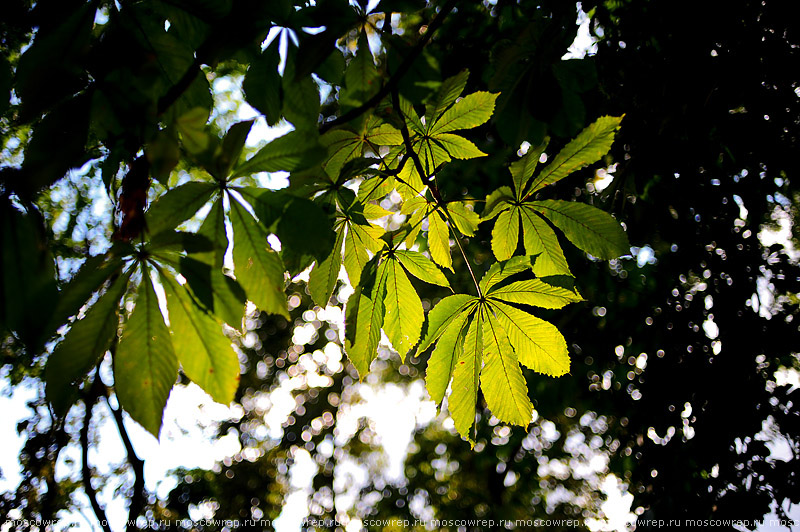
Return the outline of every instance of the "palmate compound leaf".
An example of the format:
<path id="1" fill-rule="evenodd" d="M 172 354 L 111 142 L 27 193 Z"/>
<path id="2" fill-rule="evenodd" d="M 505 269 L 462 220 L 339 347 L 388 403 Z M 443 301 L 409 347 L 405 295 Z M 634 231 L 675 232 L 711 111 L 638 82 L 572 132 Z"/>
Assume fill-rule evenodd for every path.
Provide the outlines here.
<path id="1" fill-rule="evenodd" d="M 176 355 L 185 374 L 211 396 L 213 400 L 226 405 L 233 400 L 238 384 L 240 371 L 238 357 L 232 347 L 231 342 L 223 333 L 222 326 L 210 315 L 198 306 L 192 298 L 190 293 L 170 275 L 159 268 L 160 280 L 166 294 L 170 328 L 173 337 L 177 339 L 173 344 Z"/>
<path id="2" fill-rule="evenodd" d="M 163 413 L 170 391 L 178 376 L 178 364 L 169 331 L 164 321 L 148 270 L 144 268 L 142 280 L 137 290 L 136 304 L 125 326 L 114 357 L 114 374 L 115 390 L 121 406 L 139 423 L 154 436 L 158 437 L 162 422 Z"/>
<path id="3" fill-rule="evenodd" d="M 48 358 L 45 370 L 46 395 L 57 417 L 61 417 L 66 414 L 75 397 L 76 389 L 75 385 L 96 365 L 108 348 L 116 334 L 119 323 L 119 303 L 127 289 L 131 269 L 113 280 L 109 287 L 87 311 L 84 317 L 74 322 L 69 331 Z"/>
<path id="4" fill-rule="evenodd" d="M 260 309 L 267 312 L 281 315 L 289 319 L 287 300 L 284 289 L 284 266 L 277 252 L 272 250 L 267 240 L 267 236 L 253 216 L 236 200 L 230 202 L 230 217 L 234 234 L 233 257 L 235 267 L 234 271 L 237 280 L 244 289 L 248 298 Z"/>
<path id="5" fill-rule="evenodd" d="M 512 276 L 531 271 L 537 257 L 523 256 L 494 264 L 484 276 L 479 285 L 485 299 L 459 294 L 444 298 L 429 312 L 427 331 L 419 347 L 419 353 L 436 343 L 428 364 L 426 383 L 430 395 L 437 403 L 441 401 L 452 378 L 452 389 L 448 407 L 460 434 L 467 439 L 474 420 L 478 381 L 492 413 L 504 422 L 526 426 L 531 420 L 532 408 L 518 363 L 550 376 L 559 376 L 568 372 L 570 363 L 566 342 L 555 326 L 508 303 L 554 308 L 582 300 L 580 295 L 566 287 L 550 284 L 540 279 L 513 280 Z"/>
<path id="6" fill-rule="evenodd" d="M 565 236 L 579 248 L 598 258 L 611 259 L 628 253 L 629 247 L 625 233 L 613 217 L 588 205 L 554 200 L 534 201 L 530 198 L 533 193 L 548 184 L 556 182 L 574 171 L 600 160 L 609 151 L 622 117 L 602 117 L 583 131 L 553 158 L 552 162 L 534 178 L 533 174 L 547 142 L 533 149 L 521 159 L 510 165 L 513 188 L 503 187 L 488 194 L 482 218 L 483 222 L 497 217 L 492 234 L 492 249 L 498 261 L 507 260 L 517 251 L 520 225 L 526 254 L 539 256 L 534 267 L 534 273 L 541 277 L 553 275 L 571 275 L 554 231 L 540 215 L 544 216 L 564 232 Z M 530 181 L 530 191 L 526 192 Z"/>

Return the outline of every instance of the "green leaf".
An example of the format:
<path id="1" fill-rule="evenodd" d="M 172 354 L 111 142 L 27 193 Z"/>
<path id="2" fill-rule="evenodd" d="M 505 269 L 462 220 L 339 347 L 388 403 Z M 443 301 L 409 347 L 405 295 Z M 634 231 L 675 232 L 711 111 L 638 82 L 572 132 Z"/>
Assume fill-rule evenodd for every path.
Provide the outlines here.
<path id="1" fill-rule="evenodd" d="M 453 321 L 457 319 L 460 314 L 468 312 L 477 304 L 478 298 L 464 294 L 455 294 L 444 298 L 428 313 L 428 323 L 426 333 L 421 343 L 418 348 L 417 352 L 422 353 L 440 337 Z"/>
<path id="2" fill-rule="evenodd" d="M 487 196 L 485 206 L 481 216 L 481 221 L 487 221 L 497 216 L 502 212 L 514 206 L 512 202 L 515 198 L 511 188 L 507 186 L 502 186 L 492 192 Z"/>
<path id="3" fill-rule="evenodd" d="M 447 287 L 451 286 L 443 273 L 433 262 L 421 253 L 415 251 L 397 250 L 393 253 L 403 266 L 413 275 L 419 279 L 429 283 Z"/>
<path id="4" fill-rule="evenodd" d="M 369 223 L 359 210 L 363 207 L 354 203 L 346 213 L 349 218 L 339 227 L 343 230 L 346 226 L 344 265 L 352 285 L 358 284 L 362 270 L 369 259 L 367 250 L 376 253 L 384 247 L 385 243 L 381 238 L 384 232 L 383 228 Z"/>
<path id="5" fill-rule="evenodd" d="M 299 130 L 305 130 L 316 133 L 317 122 L 319 118 L 320 102 L 320 96 L 319 87 L 310 75 L 297 78 L 294 73 L 296 49 L 290 45 L 285 66 L 282 82 L 283 96 L 283 105 L 282 109 L 284 117 Z"/>
<path id="6" fill-rule="evenodd" d="M 479 284 L 482 293 L 486 294 L 494 287 L 510 276 L 529 270 L 534 266 L 534 257 L 526 256 L 515 256 L 508 260 L 494 263 L 484 275 Z"/>
<path id="7" fill-rule="evenodd" d="M 569 371 L 570 361 L 565 340 L 556 327 L 549 323 L 510 305 L 494 300 L 491 304 L 492 308 L 496 311 L 498 319 L 507 332 L 520 363 L 538 372 L 555 377 L 561 376 Z"/>
<path id="8" fill-rule="evenodd" d="M 342 107 L 356 107 L 364 103 L 380 89 L 380 78 L 374 64 L 372 55 L 365 32 L 361 32 L 358 42 L 358 48 L 355 56 L 349 63 L 345 72 L 345 88 L 341 91 L 339 100 Z"/>
<path id="9" fill-rule="evenodd" d="M 217 189 L 213 183 L 189 182 L 172 189 L 155 201 L 146 212 L 146 222 L 150 234 L 155 235 L 173 229 L 186 220 L 194 216 L 211 198 Z"/>
<path id="10" fill-rule="evenodd" d="M 268 125 L 273 126 L 277 124 L 281 117 L 281 89 L 282 81 L 278 71 L 278 66 L 280 61 L 279 46 L 279 39 L 275 39 L 258 57 L 251 62 L 242 85 L 246 101 L 264 115 Z"/>
<path id="11" fill-rule="evenodd" d="M 573 140 L 564 147 L 531 183 L 531 193 L 547 185 L 555 182 L 565 177 L 573 172 L 600 160 L 610 149 L 623 117 L 616 117 L 604 116 L 586 128 Z"/>
<path id="12" fill-rule="evenodd" d="M 549 138 L 547 137 L 539 145 L 531 149 L 520 159 L 511 164 L 509 169 L 512 175 L 516 199 L 520 200 L 523 198 L 526 186 L 535 171 L 542 153 L 543 153 L 549 142 Z"/>
<path id="13" fill-rule="evenodd" d="M 451 202 L 447 204 L 447 210 L 459 231 L 464 235 L 469 236 L 473 236 L 480 222 L 480 216 L 476 214 L 473 210 L 469 209 L 465 203 L 461 202 Z"/>
<path id="14" fill-rule="evenodd" d="M 440 214 L 433 212 L 428 218 L 428 241 L 430 253 L 433 260 L 439 265 L 452 271 L 452 259 L 450 253 L 449 228 L 442 218 Z"/>
<path id="15" fill-rule="evenodd" d="M 324 260 L 328 255 L 337 237 L 331 227 L 331 221 L 327 214 L 313 201 L 284 192 L 252 188 L 236 188 L 252 206 L 261 224 L 268 232 L 276 234 L 281 242 L 281 255 L 291 274 L 298 273 L 307 267 L 314 260 Z"/>
<path id="16" fill-rule="evenodd" d="M 136 304 L 125 326 L 114 357 L 114 375 L 115 391 L 120 404 L 132 417 L 154 436 L 158 437 L 162 422 L 163 412 L 171 389 L 178 375 L 178 362 L 173 347 L 169 331 L 164 321 L 150 277 L 145 269 L 142 282 L 139 286 Z"/>
<path id="17" fill-rule="evenodd" d="M 119 247 L 113 248 L 104 254 L 88 258 L 70 281 L 58 294 L 58 301 L 49 324 L 46 328 L 44 335 L 48 336 L 53 333 L 71 316 L 75 315 L 95 291 L 99 290 L 108 278 L 121 271 L 123 264 L 123 258 L 119 251 Z"/>
<path id="18" fill-rule="evenodd" d="M 333 294 L 338 279 L 342 264 L 342 248 L 344 244 L 344 231 L 338 231 L 334 245 L 328 256 L 322 261 L 318 260 L 316 264 L 309 274 L 308 288 L 314 302 L 323 308 L 327 307 Z"/>
<path id="19" fill-rule="evenodd" d="M 232 347 L 231 342 L 223 333 L 222 326 L 209 315 L 196 305 L 188 291 L 182 287 L 173 279 L 160 270 L 160 279 L 166 295 L 171 334 L 177 341 L 173 342 L 175 353 L 185 374 L 212 397 L 214 401 L 224 404 L 230 403 L 234 398 L 238 384 L 240 371 L 238 357 Z"/>
<path id="20" fill-rule="evenodd" d="M 457 363 L 462 354 L 467 330 L 469 314 L 461 311 L 446 327 L 429 359 L 426 374 L 426 387 L 431 397 L 437 405 L 441 403 L 443 399 Z"/>
<path id="21" fill-rule="evenodd" d="M 176 119 L 175 124 L 181 135 L 182 142 L 185 149 L 192 154 L 199 154 L 203 152 L 208 148 L 211 141 L 211 136 L 206 130 L 206 124 L 209 114 L 207 109 L 203 107 L 194 107 Z"/>
<path id="22" fill-rule="evenodd" d="M 241 177 L 254 174 L 259 172 L 296 171 L 309 168 L 321 162 L 325 155 L 325 149 L 319 142 L 319 138 L 316 132 L 302 131 L 295 130 L 270 142 L 262 148 L 252 157 L 238 166 L 233 170 L 231 178 Z"/>
<path id="23" fill-rule="evenodd" d="M 108 348 L 116 334 L 119 321 L 119 303 L 126 290 L 131 271 L 117 278 L 89 309 L 83 318 L 75 321 L 68 332 L 49 357 L 45 369 L 46 395 L 57 417 L 64 416 L 74 400 L 76 393 L 75 385 L 97 364 Z"/>
<path id="24" fill-rule="evenodd" d="M 196 253 L 192 257 L 207 264 L 218 270 L 222 270 L 224 263 L 224 258 L 229 245 L 225 225 L 224 209 L 221 195 L 213 204 L 197 232 L 197 235 L 207 238 L 211 244 L 211 250 L 206 252 Z"/>
<path id="25" fill-rule="evenodd" d="M 463 347 L 453 372 L 453 378 L 451 392 L 448 402 L 448 408 L 458 433 L 474 445 L 469 433 L 475 421 L 475 416 L 480 373 L 483 360 L 483 328 L 480 318 L 476 315 L 472 320 L 468 328 Z"/>
<path id="26" fill-rule="evenodd" d="M 518 213 L 519 209 L 517 206 L 511 209 L 502 211 L 499 215 L 492 231 L 492 237 L 491 246 L 496 258 L 500 261 L 507 260 L 512 256 L 518 247 L 520 222 Z"/>
<path id="27" fill-rule="evenodd" d="M 431 110 L 430 118 L 438 117 L 442 115 L 448 107 L 452 105 L 465 88 L 469 75 L 469 70 L 462 70 L 461 72 L 443 81 L 437 92 L 435 102 Z"/>
<path id="28" fill-rule="evenodd" d="M 518 281 L 491 291 L 486 296 L 511 303 L 516 303 L 552 309 L 561 308 L 570 303 L 582 301 L 583 299 L 573 291 L 561 287 L 548 284 L 539 279 L 527 279 L 529 280 Z"/>
<path id="29" fill-rule="evenodd" d="M 372 125 L 366 131 L 364 138 L 365 141 L 374 146 L 398 146 L 403 144 L 402 133 L 392 125 L 385 123 L 380 124 L 376 127 L 373 121 L 368 120 L 367 124 Z"/>
<path id="30" fill-rule="evenodd" d="M 424 318 L 424 312 L 418 295 L 405 273 L 401 265 L 397 260 L 390 259 L 383 262 L 378 271 L 379 278 L 383 267 L 386 271 L 385 275 L 386 279 L 385 312 L 383 328 L 392 345 L 404 361 L 407 353 L 418 343 Z"/>
<path id="31" fill-rule="evenodd" d="M 241 329 L 247 297 L 244 290 L 238 282 L 225 274 L 218 268 L 191 257 L 181 257 L 178 264 L 178 270 L 184 277 L 195 300 L 221 321 L 227 323 L 235 329 Z"/>
<path id="32" fill-rule="evenodd" d="M 370 286 L 359 286 L 347 301 L 346 316 L 347 324 L 345 342 L 345 351 L 358 372 L 361 380 L 367 375 L 372 361 L 377 356 L 377 350 L 381 337 L 381 327 L 384 321 L 385 311 L 384 299 L 386 294 L 386 283 L 387 269 L 383 268 L 378 271 L 376 278 L 373 268 Z"/>
<path id="33" fill-rule="evenodd" d="M 534 274 L 540 277 L 545 277 L 555 275 L 572 275 L 556 235 L 552 228 L 537 214 L 526 203 L 520 209 L 520 217 L 522 222 L 524 247 L 527 255 L 537 255 L 533 268 Z"/>
<path id="34" fill-rule="evenodd" d="M 504 422 L 522 426 L 527 426 L 532 421 L 533 407 L 527 394 L 527 386 L 508 337 L 506 331 L 490 310 L 483 309 L 483 340 L 485 363 L 480 376 L 481 388 L 491 411 L 499 419 Z"/>
<path id="35" fill-rule="evenodd" d="M 167 186 L 172 171 L 180 160 L 180 149 L 174 129 L 170 128 L 165 130 L 160 130 L 153 139 L 145 147 L 145 154 L 150 166 L 151 175 L 164 186 Z"/>
<path id="36" fill-rule="evenodd" d="M 245 144 L 246 140 L 255 120 L 247 120 L 233 124 L 227 132 L 223 140 L 221 152 L 216 156 L 214 161 L 216 168 L 216 178 L 221 181 L 227 178 L 235 164 L 237 164 Z"/>
<path id="37" fill-rule="evenodd" d="M 236 279 L 244 289 L 248 298 L 260 309 L 266 312 L 281 315 L 289 319 L 287 300 L 284 289 L 284 275 L 285 269 L 279 256 L 268 244 L 266 235 L 251 214 L 237 201 L 231 201 L 230 216 L 234 234 L 233 257 Z"/>
<path id="38" fill-rule="evenodd" d="M 470 141 L 458 135 L 447 133 L 442 133 L 433 137 L 433 141 L 446 151 L 451 157 L 463 160 L 486 156 L 487 154 L 483 152 Z M 439 165 L 433 165 L 434 168 Z"/>
<path id="39" fill-rule="evenodd" d="M 457 130 L 477 127 L 490 119 L 494 110 L 495 102 L 499 94 L 480 91 L 468 95 L 453 105 L 428 127 L 428 135 L 433 136 Z"/>
<path id="40" fill-rule="evenodd" d="M 354 132 L 342 129 L 329 131 L 320 137 L 320 144 L 327 148 L 328 159 L 323 166 L 330 177 L 335 181 L 345 163 L 358 157 L 361 155 L 363 144 L 361 136 Z"/>
<path id="41" fill-rule="evenodd" d="M 630 246 L 626 235 L 619 223 L 609 214 L 587 204 L 555 200 L 530 202 L 531 207 L 540 212 L 562 231 L 569 240 L 580 249 L 600 259 L 613 259 L 630 253 Z"/>

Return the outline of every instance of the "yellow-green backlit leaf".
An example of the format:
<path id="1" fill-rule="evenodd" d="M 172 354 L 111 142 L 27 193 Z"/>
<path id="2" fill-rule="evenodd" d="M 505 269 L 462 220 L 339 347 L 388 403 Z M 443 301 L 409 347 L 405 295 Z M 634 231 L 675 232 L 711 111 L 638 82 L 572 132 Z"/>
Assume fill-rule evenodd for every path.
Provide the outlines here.
<path id="1" fill-rule="evenodd" d="M 483 333 L 481 320 L 475 315 L 468 328 L 462 350 L 453 371 L 453 379 L 450 396 L 448 402 L 448 408 L 458 433 L 474 445 L 474 442 L 470 436 L 470 430 L 475 421 L 475 416 L 480 374 L 483 358 Z"/>
<path id="2" fill-rule="evenodd" d="M 622 117 L 603 116 L 586 128 L 573 140 L 564 147 L 531 183 L 531 192 L 562 179 L 573 172 L 598 161 L 610 150 L 616 132 L 619 128 Z"/>
<path id="3" fill-rule="evenodd" d="M 452 202 L 447 204 L 447 209 L 456 226 L 461 233 L 466 236 L 473 236 L 480 222 L 480 216 L 466 206 L 466 204 L 462 202 Z"/>
<path id="4" fill-rule="evenodd" d="M 200 208 L 205 205 L 217 189 L 216 185 L 210 183 L 190 182 L 170 190 L 154 202 L 145 214 L 148 230 L 151 235 L 157 235 L 162 232 L 173 229 L 186 220 L 194 216 Z"/>
<path id="5" fill-rule="evenodd" d="M 519 236 L 519 225 L 520 225 L 518 212 L 519 208 L 516 207 L 511 209 L 501 212 L 496 221 L 492 233 L 492 249 L 498 261 L 502 261 L 507 260 L 512 257 L 518 246 Z"/>
<path id="6" fill-rule="evenodd" d="M 523 272 L 532 268 L 534 263 L 533 261 L 534 257 L 524 256 L 516 256 L 506 261 L 494 263 L 481 280 L 479 285 L 481 290 L 484 294 L 488 293 L 492 288 L 510 276 Z"/>
<path id="7" fill-rule="evenodd" d="M 236 279 L 244 289 L 248 298 L 260 309 L 270 313 L 282 315 L 288 319 L 287 298 L 284 291 L 284 267 L 280 257 L 268 244 L 266 235 L 253 217 L 238 201 L 231 201 L 230 216 L 234 234 L 233 256 Z"/>
<path id="8" fill-rule="evenodd" d="M 531 207 L 540 212 L 554 223 L 576 247 L 600 259 L 613 259 L 630 253 L 630 246 L 626 235 L 619 223 L 609 214 L 599 209 L 583 203 L 554 200 L 530 202 Z"/>
<path id="9" fill-rule="evenodd" d="M 467 313 L 471 311 L 478 302 L 478 298 L 464 294 L 455 294 L 444 298 L 428 313 L 428 322 L 426 334 L 418 349 L 419 354 L 423 352 L 434 342 L 440 337 L 453 321 L 457 319 L 461 313 Z"/>
<path id="10" fill-rule="evenodd" d="M 447 133 L 444 133 L 434 136 L 434 142 L 439 144 L 451 157 L 458 159 L 469 159 L 486 156 L 487 154 L 483 152 L 470 141 L 458 135 Z"/>
<path id="11" fill-rule="evenodd" d="M 509 209 L 514 205 L 511 202 L 515 199 L 511 188 L 507 186 L 503 186 L 493 191 L 487 196 L 485 206 L 481 216 L 481 221 L 487 221 L 497 216 L 502 212 Z"/>
<path id="12" fill-rule="evenodd" d="M 397 250 L 395 254 L 400 263 L 413 275 L 419 279 L 429 283 L 447 287 L 451 286 L 441 270 L 429 259 L 421 253 L 413 251 Z"/>
<path id="13" fill-rule="evenodd" d="M 314 302 L 323 308 L 327 307 L 336 285 L 342 265 L 342 248 L 344 244 L 344 237 L 345 233 L 343 229 L 338 229 L 336 232 L 337 237 L 333 248 L 327 258 L 316 264 L 309 274 L 308 288 Z"/>
<path id="14" fill-rule="evenodd" d="M 377 350 L 381 337 L 381 327 L 384 321 L 385 309 L 384 301 L 386 289 L 386 281 L 387 269 L 384 267 L 378 271 L 374 284 L 368 292 L 362 287 L 358 287 L 347 303 L 346 316 L 348 329 L 345 340 L 345 351 L 358 372 L 360 379 L 364 378 L 369 371 L 370 365 L 377 355 Z"/>
<path id="15" fill-rule="evenodd" d="M 428 135 L 433 136 L 457 130 L 477 127 L 490 119 L 494 111 L 495 101 L 499 95 L 487 92 L 480 91 L 468 95 L 456 103 L 435 120 L 429 128 Z"/>
<path id="16" fill-rule="evenodd" d="M 162 273 L 160 277 L 167 299 L 170 327 L 173 336 L 177 341 L 173 342 L 175 353 L 186 375 L 219 403 L 228 404 L 233 400 L 239 381 L 239 360 L 232 347 L 231 342 L 224 334 L 221 325 L 194 303 L 188 291 L 167 275 Z"/>
<path id="17" fill-rule="evenodd" d="M 398 260 L 389 259 L 382 263 L 378 276 L 381 276 L 381 268 L 386 268 L 386 277 L 385 314 L 383 328 L 393 347 L 404 360 L 406 355 L 419 341 L 422 326 L 424 319 L 424 314 L 421 302 L 417 293 L 410 282 Z"/>
<path id="18" fill-rule="evenodd" d="M 463 91 L 469 76 L 469 70 L 463 70 L 457 74 L 444 80 L 438 89 L 435 102 L 430 113 L 431 118 L 440 116 L 449 106 L 453 104 L 458 97 Z"/>
<path id="19" fill-rule="evenodd" d="M 510 305 L 497 301 L 492 301 L 491 306 L 495 309 L 498 319 L 505 329 L 511 342 L 515 349 L 518 361 L 524 365 L 538 372 L 555 377 L 561 376 L 569 371 L 570 363 L 566 342 L 556 327 L 549 323 Z"/>
<path id="20" fill-rule="evenodd" d="M 485 356 L 485 363 L 480 376 L 481 388 L 491 411 L 500 420 L 507 423 L 523 426 L 527 426 L 532 420 L 533 407 L 527 394 L 527 386 L 515 354 L 505 330 L 488 308 L 483 310 L 483 341 Z"/>
<path id="21" fill-rule="evenodd" d="M 552 309 L 561 308 L 570 303 L 582 301 L 583 299 L 573 291 L 557 286 L 548 284 L 539 279 L 527 279 L 529 280 L 518 281 L 489 292 L 486 296 L 511 303 L 516 303 Z"/>
<path id="22" fill-rule="evenodd" d="M 527 183 L 535 171 L 542 153 L 545 151 L 550 139 L 546 137 L 543 142 L 536 147 L 531 149 L 520 159 L 510 165 L 510 171 L 512 176 L 516 197 L 518 199 L 522 199 Z"/>
<path id="23" fill-rule="evenodd" d="M 540 277 L 545 277 L 555 275 L 572 275 L 556 235 L 552 228 L 536 212 L 524 205 L 520 210 L 520 217 L 522 222 L 524 247 L 527 255 L 537 255 L 533 268 L 534 274 Z"/>
<path id="24" fill-rule="evenodd" d="M 462 353 L 468 322 L 469 313 L 459 313 L 444 331 L 430 357 L 426 372 L 426 389 L 436 404 L 441 403 L 451 380 L 454 369 Z"/>
<path id="25" fill-rule="evenodd" d="M 452 271 L 452 259 L 450 253 L 449 228 L 445 222 L 438 213 L 434 212 L 428 218 L 428 243 L 431 256 L 434 261 L 441 266 Z"/>
<path id="26" fill-rule="evenodd" d="M 135 306 L 125 326 L 114 357 L 114 374 L 115 390 L 120 404 L 132 417 L 154 436 L 158 437 L 162 421 L 163 413 L 170 391 L 178 376 L 178 361 L 174 351 L 171 337 L 161 312 L 149 275 L 145 272 L 139 288 Z"/>

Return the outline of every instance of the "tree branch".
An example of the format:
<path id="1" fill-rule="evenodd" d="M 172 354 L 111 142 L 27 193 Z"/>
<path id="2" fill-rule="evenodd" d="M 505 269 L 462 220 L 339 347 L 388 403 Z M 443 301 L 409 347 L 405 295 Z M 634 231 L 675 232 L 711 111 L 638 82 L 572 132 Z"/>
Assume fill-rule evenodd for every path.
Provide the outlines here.
<path id="1" fill-rule="evenodd" d="M 133 494 L 130 501 L 128 516 L 128 523 L 132 522 L 140 515 L 146 504 L 147 498 L 145 489 L 144 462 L 139 458 L 134 449 L 130 438 L 124 425 L 121 408 L 113 408 L 110 402 L 107 388 L 104 386 L 102 392 L 108 406 L 112 413 L 126 451 L 129 463 L 134 473 L 134 477 Z"/>
<path id="2" fill-rule="evenodd" d="M 426 31 L 387 82 L 375 95 L 361 105 L 345 113 L 334 120 L 322 124 L 319 129 L 320 135 L 333 128 L 346 123 L 358 117 L 375 106 L 395 89 L 404 75 L 409 71 L 413 63 L 420 54 L 435 32 L 442 24 L 447 15 L 456 7 L 457 0 L 448 0 L 428 26 Z"/>
<path id="3" fill-rule="evenodd" d="M 104 532 L 111 532 L 105 512 L 97 500 L 97 493 L 91 483 L 92 472 L 88 461 L 89 439 L 89 429 L 92 417 L 93 407 L 102 392 L 102 383 L 97 370 L 94 379 L 84 399 L 85 409 L 83 424 L 80 431 L 80 442 L 82 450 L 82 479 L 85 493 L 89 499 L 95 515 L 100 525 Z"/>

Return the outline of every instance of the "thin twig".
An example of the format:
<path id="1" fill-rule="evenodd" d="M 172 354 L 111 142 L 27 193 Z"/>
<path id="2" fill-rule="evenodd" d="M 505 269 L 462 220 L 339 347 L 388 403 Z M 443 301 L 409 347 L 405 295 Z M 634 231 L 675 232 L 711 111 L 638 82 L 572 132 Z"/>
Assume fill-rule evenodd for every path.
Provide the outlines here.
<path id="1" fill-rule="evenodd" d="M 393 90 L 394 90 L 420 54 L 435 32 L 442 24 L 445 18 L 457 4 L 457 0 L 448 0 L 428 26 L 426 31 L 387 82 L 374 96 L 359 106 L 345 113 L 334 120 L 325 123 L 320 126 L 319 131 L 323 133 L 333 128 L 346 123 L 360 116 L 368 110 L 374 107 Z"/>
<path id="2" fill-rule="evenodd" d="M 84 491 L 89 499 L 95 515 L 104 532 L 111 532 L 105 512 L 97 500 L 97 493 L 91 483 L 92 472 L 88 461 L 89 441 L 89 429 L 91 422 L 93 407 L 101 393 L 102 383 L 99 376 L 99 368 L 95 375 L 94 379 L 84 399 L 85 409 L 83 424 L 80 431 L 80 441 L 82 452 L 82 478 Z"/>
<path id="3" fill-rule="evenodd" d="M 134 522 L 144 508 L 146 503 L 145 479 L 144 474 L 144 462 L 139 458 L 134 449 L 131 441 L 124 424 L 121 408 L 113 408 L 110 402 L 108 389 L 103 385 L 102 393 L 111 412 L 116 424 L 128 457 L 128 461 L 134 473 L 134 477 L 133 494 L 130 502 L 128 514 L 128 522 Z"/>

